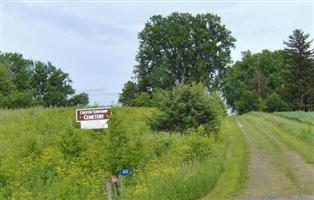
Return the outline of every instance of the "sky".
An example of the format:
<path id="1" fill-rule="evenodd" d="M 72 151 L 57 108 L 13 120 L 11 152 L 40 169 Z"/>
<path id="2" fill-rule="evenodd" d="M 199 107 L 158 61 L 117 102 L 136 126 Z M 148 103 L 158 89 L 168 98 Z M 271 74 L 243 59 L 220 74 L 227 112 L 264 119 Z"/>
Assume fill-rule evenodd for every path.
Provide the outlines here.
<path id="1" fill-rule="evenodd" d="M 232 60 L 236 61 L 241 59 L 241 52 L 248 50 L 259 52 L 264 49 L 276 50 L 284 48 L 283 41 L 287 39 L 294 29 L 299 28 L 310 34 L 313 39 L 314 25 L 314 0 L 290 1 L 232 0 L 209 1 L 203 0 L 188 0 L 176 1 L 172 0 L 130 1 L 126 0 L 118 1 L 106 0 L 79 1 L 54 0 L 50 1 L 36 0 L 27 1 L 12 0 L 0 0 L 0 52 L 17 52 L 23 54 L 25 58 L 43 61 L 49 61 L 69 74 L 76 92 L 85 92 L 89 94 L 91 104 L 106 105 L 117 103 L 118 97 L 125 82 L 131 79 L 133 68 L 136 63 L 135 58 L 139 43 L 137 36 L 151 16 L 158 14 L 166 16 L 173 12 L 189 12 L 193 14 L 202 13 L 213 13 L 220 16 L 224 25 L 229 29 L 237 40 L 236 47 L 232 52 Z"/>

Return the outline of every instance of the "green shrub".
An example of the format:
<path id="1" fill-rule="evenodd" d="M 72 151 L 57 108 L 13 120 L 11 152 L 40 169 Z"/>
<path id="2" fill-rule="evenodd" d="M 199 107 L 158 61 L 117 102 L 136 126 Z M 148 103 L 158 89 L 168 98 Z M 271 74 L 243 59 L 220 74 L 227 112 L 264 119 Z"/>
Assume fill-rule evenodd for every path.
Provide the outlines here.
<path id="1" fill-rule="evenodd" d="M 68 129 L 66 133 L 62 138 L 62 140 L 60 146 L 63 153 L 65 157 L 69 157 L 70 158 L 74 157 L 78 157 L 82 152 L 86 150 L 86 146 L 83 141 L 81 134 L 80 134 L 76 131 L 73 129 Z"/>
<path id="2" fill-rule="evenodd" d="M 0 135 L 2 143 L 0 147 L 1 156 L 0 161 L 0 199 L 106 199 L 106 193 L 103 188 L 105 178 L 116 173 L 119 168 L 130 167 L 134 173 L 130 176 L 125 177 L 124 182 L 125 199 L 141 199 L 180 199 L 195 199 L 209 192 L 215 184 L 221 172 L 224 158 L 225 145 L 214 137 L 206 136 L 205 125 L 190 130 L 191 134 L 182 136 L 176 134 L 170 137 L 166 134 L 153 134 L 146 122 L 149 117 L 157 111 L 152 108 L 136 108 L 124 107 L 122 108 L 113 108 L 113 114 L 109 121 L 109 129 L 99 131 L 79 129 L 75 121 L 75 108 L 52 108 L 48 109 L 38 108 L 11 110 L 0 110 Z M 213 112 L 219 112 L 219 109 L 212 108 Z M 216 95 L 207 95 L 211 98 Z"/>
<path id="3" fill-rule="evenodd" d="M 150 107 L 152 106 L 152 102 L 150 94 L 146 92 L 142 92 L 131 101 L 131 105 L 133 106 L 140 107 Z"/>
<path id="4" fill-rule="evenodd" d="M 195 199 L 199 199 L 213 189 L 223 169 L 223 163 L 226 151 L 226 145 L 223 143 L 219 144 L 213 143 L 210 137 L 206 137 L 194 135 L 186 136 L 179 136 L 170 137 L 172 142 L 168 152 L 158 160 L 151 160 L 142 170 L 134 172 L 134 177 L 137 181 L 135 185 L 130 186 L 125 189 L 125 199 L 150 200 L 157 200 L 161 199 L 168 200 L 178 199 L 182 200 Z M 195 154 L 198 153 L 202 154 L 201 157 Z"/>
<path id="5" fill-rule="evenodd" d="M 251 91 L 244 91 L 243 94 L 239 100 L 239 101 L 236 102 L 236 109 L 239 115 L 240 114 L 241 114 L 252 111 L 257 111 L 262 109 L 263 107 L 262 101 L 261 100 L 259 96 L 255 93 Z"/>
<path id="6" fill-rule="evenodd" d="M 274 93 L 273 92 L 270 96 L 269 95 L 265 101 L 265 106 L 264 111 L 270 112 L 281 111 L 285 111 L 289 110 L 289 108 L 288 104 L 281 99 L 278 94 Z"/>
<path id="7" fill-rule="evenodd" d="M 159 95 L 159 102 L 155 101 L 156 104 L 159 110 L 152 118 L 150 122 L 151 126 L 154 130 L 171 131 L 176 131 L 183 132 L 189 129 L 196 129 L 202 125 L 208 133 L 208 131 L 213 131 L 217 132 L 219 128 L 221 119 L 225 114 L 225 110 L 223 104 L 218 95 L 205 92 L 204 86 L 201 84 L 192 83 L 191 85 L 184 85 L 182 84 L 175 88 L 171 91 L 165 92 L 161 95 Z"/>

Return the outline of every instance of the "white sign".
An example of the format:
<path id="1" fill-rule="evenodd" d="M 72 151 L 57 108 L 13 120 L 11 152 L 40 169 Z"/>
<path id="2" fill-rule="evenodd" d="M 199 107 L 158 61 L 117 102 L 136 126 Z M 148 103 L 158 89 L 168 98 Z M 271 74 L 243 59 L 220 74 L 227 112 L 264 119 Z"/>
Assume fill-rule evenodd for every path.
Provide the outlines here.
<path id="1" fill-rule="evenodd" d="M 79 122 L 80 122 L 81 128 L 82 129 L 101 129 L 108 128 L 108 124 L 109 118 L 111 114 L 111 108 L 109 107 L 102 107 L 98 108 L 94 108 L 78 109 L 76 111 L 76 121 Z"/>

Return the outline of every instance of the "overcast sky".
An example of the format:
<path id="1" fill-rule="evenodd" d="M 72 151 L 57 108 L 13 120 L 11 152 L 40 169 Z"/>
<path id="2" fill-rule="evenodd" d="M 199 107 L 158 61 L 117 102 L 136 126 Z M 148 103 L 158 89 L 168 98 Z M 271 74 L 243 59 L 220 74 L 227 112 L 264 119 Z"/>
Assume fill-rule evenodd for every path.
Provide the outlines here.
<path id="1" fill-rule="evenodd" d="M 77 92 L 85 92 L 89 94 L 91 103 L 96 102 L 100 105 L 107 105 L 117 101 L 118 95 L 122 88 L 124 83 L 132 77 L 132 71 L 135 64 L 135 57 L 138 47 L 137 33 L 141 31 L 149 17 L 156 14 L 167 15 L 174 11 L 195 13 L 214 13 L 220 15 L 223 23 L 232 31 L 232 35 L 237 39 L 236 46 L 231 55 L 234 61 L 241 59 L 241 52 L 249 49 L 254 52 L 258 52 L 265 48 L 273 50 L 283 48 L 283 42 L 294 29 L 300 28 L 313 36 L 313 15 L 314 5 L 312 0 L 306 1 L 278 1 L 274 2 L 264 1 L 209 1 L 205 2 L 197 1 L 165 1 L 159 2 L 155 0 L 150 2 L 130 1 L 111 2 L 97 1 L 72 2 L 66 1 L 6 1 L 2 0 L 1 25 L 1 42 L 0 46 L 2 52 L 18 52 L 23 54 L 25 58 L 44 61 L 50 61 L 56 66 L 68 73 L 73 81 L 73 85 Z"/>

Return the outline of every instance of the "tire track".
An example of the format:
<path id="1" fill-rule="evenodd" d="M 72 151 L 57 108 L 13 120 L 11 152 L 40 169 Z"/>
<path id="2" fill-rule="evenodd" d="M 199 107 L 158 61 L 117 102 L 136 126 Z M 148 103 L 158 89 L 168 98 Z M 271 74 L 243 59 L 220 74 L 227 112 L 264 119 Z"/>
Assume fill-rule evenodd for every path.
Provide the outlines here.
<path id="1" fill-rule="evenodd" d="M 248 126 L 243 124 L 238 118 L 237 123 L 241 129 L 250 147 L 251 152 L 249 169 L 247 187 L 243 195 L 236 199 L 272 199 L 273 197 L 284 196 L 291 196 L 293 189 L 293 185 L 282 170 L 275 164 L 271 158 L 266 152 L 262 151 L 260 147 L 261 143 L 250 133 Z"/>
<path id="2" fill-rule="evenodd" d="M 268 128 L 264 125 L 263 128 L 260 123 L 258 125 L 256 122 L 256 128 L 262 133 L 275 145 L 281 150 L 282 154 L 282 156 L 285 160 L 285 164 L 291 174 L 294 178 L 299 192 L 305 194 L 314 195 L 314 169 L 313 165 L 306 163 L 306 162 L 300 155 L 289 149 L 286 145 L 276 138 L 276 135 Z M 255 122 L 260 119 L 253 117 L 252 117 Z"/>

